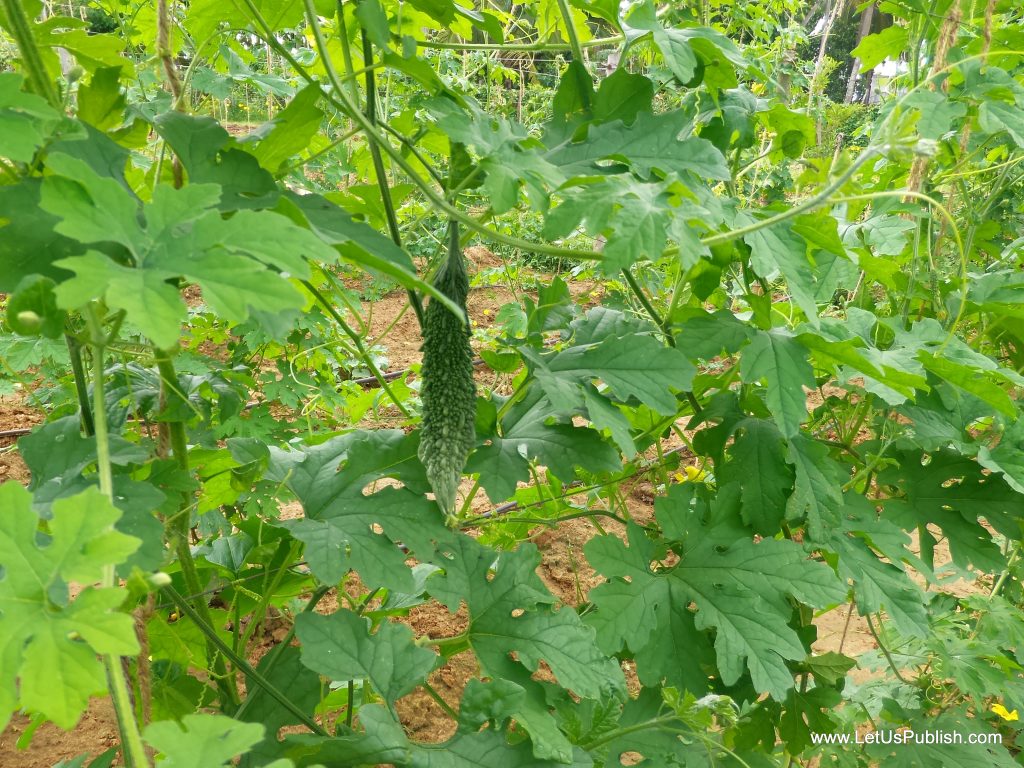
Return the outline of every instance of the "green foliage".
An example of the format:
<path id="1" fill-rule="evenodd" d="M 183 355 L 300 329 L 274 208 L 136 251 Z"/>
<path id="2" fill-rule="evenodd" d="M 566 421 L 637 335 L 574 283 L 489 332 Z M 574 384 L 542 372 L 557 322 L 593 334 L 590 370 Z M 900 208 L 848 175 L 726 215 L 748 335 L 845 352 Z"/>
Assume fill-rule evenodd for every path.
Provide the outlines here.
<path id="1" fill-rule="evenodd" d="M 131 655 L 139 651 L 131 617 L 117 611 L 127 596 L 123 589 L 89 587 L 69 600 L 68 582 L 87 583 L 99 580 L 104 569 L 124 561 L 138 546 L 140 541 L 112 529 L 121 513 L 94 489 L 55 503 L 45 536 L 40 540 L 39 519 L 31 507 L 32 495 L 13 482 L 0 485 L 0 506 L 4 511 L 0 532 L 0 643 L 4 673 L 0 685 L 0 722 L 5 726 L 18 706 L 29 707 L 67 730 L 75 725 L 87 706 L 89 697 L 106 691 L 106 679 L 96 654 Z"/>
<path id="2" fill-rule="evenodd" d="M 907 72 L 878 85 L 879 106 L 834 105 L 825 98 L 849 69 L 854 14 L 840 17 L 823 80 L 813 84 L 819 11 L 792 2 L 673 4 L 549 0 L 478 8 L 441 0 L 285 3 L 90 4 L 87 19 L 41 14 L 38 4 L 0 0 L 0 26 L 17 48 L 17 72 L 0 73 L 0 289 L 5 295 L 0 393 L 24 392 L 48 417 L 17 445 L 32 480 L 0 488 L 0 721 L 20 710 L 67 728 L 108 688 L 118 714 L 125 765 L 149 766 L 145 742 L 170 766 L 483 766 L 1012 764 L 1020 741 L 1012 710 L 1024 707 L 1022 614 L 1024 281 L 1019 278 L 1024 96 L 1017 7 L 963 7 L 954 35 L 941 19 L 950 9 L 887 5 L 896 22 L 863 39 L 855 52 L 866 70 L 910 51 Z M 432 696 L 435 671 L 460 653 L 477 669 L 458 700 L 438 701 L 456 732 L 442 744 L 418 740 L 402 722 L 407 696 Z M 388 372 L 388 345 L 395 285 L 409 291 L 409 319 L 423 310 L 423 362 Z M 998 744 L 822 744 L 816 737 L 908 728 L 1001 736 Z M 475 237 L 516 260 L 477 278 L 508 304 L 476 316 L 462 246 Z M 856 657 L 817 632 L 839 606 L 858 612 L 879 648 Z M 563 535 L 572 584 L 547 567 L 545 547 Z M 458 632 L 425 634 L 412 610 L 448 617 Z M 225 126 L 216 117 L 245 116 L 240 96 L 263 123 Z M 955 592 L 951 576 L 983 584 Z M 854 686 L 855 666 L 878 674 Z"/>

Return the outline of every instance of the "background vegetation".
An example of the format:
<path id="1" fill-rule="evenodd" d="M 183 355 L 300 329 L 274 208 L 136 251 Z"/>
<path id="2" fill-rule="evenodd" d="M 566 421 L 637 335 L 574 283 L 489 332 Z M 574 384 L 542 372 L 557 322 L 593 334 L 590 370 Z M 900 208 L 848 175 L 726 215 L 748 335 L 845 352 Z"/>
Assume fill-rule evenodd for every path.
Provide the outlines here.
<path id="1" fill-rule="evenodd" d="M 100 696 L 114 705 L 117 745 L 93 744 L 65 766 L 352 766 L 1017 765 L 1024 676 L 1021 545 L 1024 516 L 1024 276 L 1023 272 L 1024 18 L 1014 0 L 689 2 L 619 1 L 287 0 L 0 0 L 0 392 L 4 416 L 23 412 L 32 426 L 2 425 L 4 466 L 28 470 L 0 487 L 0 724 L 21 734 L 0 762 L 17 766 L 47 722 L 71 731 Z M 420 318 L 435 302 L 469 322 L 476 374 L 475 433 L 452 515 L 442 514 L 420 460 Z M 432 285 L 441 263 L 465 247 L 473 277 L 468 316 Z M 818 734 L 887 734 L 906 729 L 962 734 L 962 743 L 816 743 Z M 432 713 L 426 733 L 413 726 L 415 706 Z M 555 552 L 567 577 L 552 579 Z"/>

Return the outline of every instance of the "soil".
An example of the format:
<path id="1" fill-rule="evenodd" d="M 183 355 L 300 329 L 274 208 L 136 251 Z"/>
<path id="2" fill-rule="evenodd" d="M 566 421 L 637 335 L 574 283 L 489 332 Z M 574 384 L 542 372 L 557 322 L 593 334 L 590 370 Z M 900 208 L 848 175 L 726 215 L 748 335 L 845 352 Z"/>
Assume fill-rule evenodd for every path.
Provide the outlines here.
<path id="1" fill-rule="evenodd" d="M 84 752 L 95 755 L 118 743 L 116 722 L 108 700 L 95 698 L 77 728 L 68 734 L 47 723 L 37 729 L 27 750 L 16 750 L 17 739 L 30 726 L 27 717 L 17 715 L 0 737 L 0 767 L 5 768 L 46 768 Z M 589 590 L 604 581 L 588 564 L 582 549 L 599 531 L 589 519 L 568 520 L 553 529 L 538 525 L 531 539 L 543 554 L 538 573 L 551 592 L 569 607 L 585 602 Z M 417 321 L 401 291 L 362 305 L 372 340 L 386 349 L 388 371 L 403 370 L 420 362 L 421 339 Z M 814 652 L 837 651 L 853 657 L 878 647 L 865 622 L 850 606 L 841 606 L 814 619 L 818 634 Z M 396 707 L 408 734 L 418 741 L 437 743 L 454 735 L 456 723 L 426 691 L 418 690 L 400 699 Z M 473 654 L 466 652 L 454 656 L 430 675 L 430 686 L 450 707 L 457 707 L 466 683 L 479 673 Z M 411 610 L 403 621 L 419 635 L 446 637 L 457 634 L 467 626 L 464 608 L 454 615 L 444 606 L 432 601 Z M 503 286 L 489 286 L 472 290 L 468 302 L 469 317 L 477 328 L 491 326 L 502 306 L 517 299 L 514 292 Z M 640 477 L 623 484 L 623 494 L 630 515 L 640 522 L 651 520 L 656 490 L 649 481 Z M 43 420 L 43 415 L 20 401 L 0 398 L 0 431 L 28 427 Z M 27 484 L 31 476 L 9 440 L 0 438 L 0 482 L 11 480 Z M 279 641 L 287 630 L 283 619 L 270 617 L 249 657 L 253 664 Z M 468 249 L 471 263 L 478 270 L 499 267 L 502 261 L 485 248 Z M 569 285 L 573 295 L 593 302 L 592 285 L 578 280 Z M 808 393 L 808 406 L 813 411 L 827 396 L 844 392 L 826 387 L 824 391 Z M 327 614 L 338 608 L 338 595 L 329 593 L 316 609 Z M 605 532 L 624 537 L 624 527 L 615 520 L 599 519 Z M 977 585 L 963 581 L 947 588 L 961 595 L 978 591 Z M 478 514 L 491 508 L 482 492 L 475 497 L 471 512 Z M 623 666 L 633 694 L 639 689 L 633 666 L 629 663 Z M 854 682 L 861 682 L 878 673 L 856 668 L 850 673 Z M 296 503 L 283 506 L 282 518 L 301 516 L 301 509 Z M 936 551 L 936 562 L 948 561 L 948 550 L 941 542 Z M 359 580 L 350 579 L 347 587 L 353 596 L 360 594 Z M 480 374 L 492 387 L 496 381 L 494 373 L 480 368 Z M 664 447 L 681 449 L 684 443 L 674 436 Z M 468 482 L 461 491 L 469 492 Z"/>
<path id="2" fill-rule="evenodd" d="M 44 416 L 38 411 L 24 405 L 20 398 L 0 396 L 0 432 L 13 431 L 30 428 L 44 420 Z M 29 470 L 15 449 L 16 435 L 0 438 L 0 483 L 12 480 L 27 485 L 30 480 Z"/>

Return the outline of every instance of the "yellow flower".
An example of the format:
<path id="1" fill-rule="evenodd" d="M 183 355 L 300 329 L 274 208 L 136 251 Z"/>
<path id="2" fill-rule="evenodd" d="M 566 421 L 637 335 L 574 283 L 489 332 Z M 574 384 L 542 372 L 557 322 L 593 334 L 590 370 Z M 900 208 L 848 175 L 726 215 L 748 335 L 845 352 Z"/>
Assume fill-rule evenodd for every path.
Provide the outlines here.
<path id="1" fill-rule="evenodd" d="M 991 708 L 992 711 L 1006 721 L 1017 721 L 1019 718 L 1017 710 L 1009 711 L 1001 704 L 994 704 Z"/>
<path id="2" fill-rule="evenodd" d="M 689 482 L 702 482 L 707 478 L 707 473 L 695 466 L 685 466 L 682 472 L 676 472 L 673 477 L 678 483 Z"/>

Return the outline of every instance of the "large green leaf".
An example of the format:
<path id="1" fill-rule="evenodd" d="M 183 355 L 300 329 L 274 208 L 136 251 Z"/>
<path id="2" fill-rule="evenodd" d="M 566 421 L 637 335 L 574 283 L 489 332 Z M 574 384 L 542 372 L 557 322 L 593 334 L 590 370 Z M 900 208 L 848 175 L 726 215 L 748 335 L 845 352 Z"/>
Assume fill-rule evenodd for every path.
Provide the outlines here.
<path id="1" fill-rule="evenodd" d="M 966 705 L 959 705 L 934 717 L 922 713 L 910 718 L 907 729 L 918 737 L 899 744 L 889 738 L 881 738 L 866 747 L 867 754 L 874 762 L 895 768 L 974 768 L 980 765 L 996 768 L 1014 768 L 1019 765 L 996 732 L 972 711 L 968 713 Z M 926 734 L 934 735 L 934 739 L 927 738 Z"/>
<path id="2" fill-rule="evenodd" d="M 365 704 L 359 707 L 359 721 L 365 732 L 359 733 L 341 723 L 337 728 L 338 736 L 326 737 L 310 734 L 293 734 L 285 737 L 282 754 L 292 761 L 297 768 L 328 766 L 352 766 L 392 764 L 398 766 L 405 766 L 409 764 L 411 745 L 401 725 L 388 710 L 379 704 Z"/>
<path id="3" fill-rule="evenodd" d="M 268 477 L 287 484 L 303 504 L 305 518 L 286 523 L 296 538 L 306 543 L 305 556 L 314 574 L 325 583 L 336 583 L 351 569 L 357 570 L 365 584 L 370 587 L 382 586 L 402 592 L 411 592 L 415 585 L 400 543 L 415 553 L 431 553 L 434 539 L 449 537 L 436 506 L 424 496 L 429 488 L 417 455 L 417 437 L 395 429 L 366 432 L 353 432 L 317 445 L 289 451 L 273 449 Z M 367 485 L 388 476 L 402 481 L 404 488 L 387 487 L 365 496 L 363 490 Z"/>
<path id="4" fill-rule="evenodd" d="M 770 227 L 763 228 L 745 236 L 744 240 L 751 248 L 751 264 L 758 275 L 765 278 L 773 278 L 777 273 L 784 277 L 793 297 L 810 322 L 815 323 L 818 315 L 814 272 L 807 255 L 807 244 L 787 222 Z M 751 223 L 752 219 L 744 216 L 738 219 L 738 223 Z"/>
<path id="5" fill-rule="evenodd" d="M 792 335 L 780 328 L 768 332 L 760 331 L 742 351 L 741 362 L 741 374 L 744 381 L 749 383 L 765 381 L 765 400 L 783 436 L 789 438 L 798 434 L 802 423 L 807 417 L 807 407 L 804 387 L 813 388 L 815 383 L 812 367 L 808 360 L 806 349 L 799 344 Z"/>
<path id="6" fill-rule="evenodd" d="M 1005 536 L 1018 537 L 1020 522 L 1024 515 L 1024 495 L 1017 493 L 999 474 L 988 474 L 972 459 L 946 449 L 929 455 L 916 451 L 901 451 L 895 456 L 899 464 L 880 473 L 879 479 L 904 491 L 907 503 L 889 502 L 890 515 L 900 514 L 899 522 L 909 528 L 922 524 L 937 524 L 949 540 L 950 550 L 954 563 L 966 569 L 970 563 L 987 571 L 998 571 L 1005 567 L 1003 557 L 982 520 Z"/>
<path id="7" fill-rule="evenodd" d="M 905 546 L 910 542 L 907 538 L 896 546 L 885 546 L 885 539 L 879 535 L 879 523 L 873 519 L 876 514 L 873 507 L 862 497 L 851 494 L 840 511 L 840 526 L 834 529 L 826 546 L 838 555 L 838 572 L 841 578 L 851 583 L 859 611 L 865 615 L 884 611 L 902 632 L 910 636 L 921 636 L 927 632 L 928 618 L 924 595 L 904 570 L 903 560 L 910 556 Z M 871 546 L 879 547 L 886 559 L 881 559 Z M 883 528 L 883 533 L 891 536 L 892 532 Z"/>
<path id="8" fill-rule="evenodd" d="M 672 594 L 662 583 L 666 580 L 684 596 L 685 604 L 695 604 L 695 626 L 699 631 L 714 628 L 718 668 L 725 684 L 736 683 L 746 667 L 756 689 L 780 699 L 793 687 L 793 677 L 784 661 L 803 659 L 806 651 L 789 623 L 792 609 L 787 596 L 819 608 L 844 600 L 845 589 L 826 566 L 808 561 L 800 546 L 790 541 L 767 539 L 755 543 L 738 523 L 738 493 L 723 491 L 705 523 L 702 509 L 691 505 L 692 490 L 677 486 L 656 503 L 657 516 L 669 535 L 681 537 L 680 562 L 671 568 L 651 571 L 650 553 L 634 536 L 628 549 L 619 539 L 597 538 L 585 547 L 589 561 L 616 584 L 596 588 L 590 593 L 598 610 L 621 611 L 630 592 L 637 606 L 626 618 L 596 618 L 608 648 L 627 642 L 642 646 L 659 625 L 649 620 L 669 609 L 662 602 Z"/>
<path id="9" fill-rule="evenodd" d="M 518 663 L 531 672 L 536 672 L 541 662 L 545 663 L 562 686 L 585 698 L 599 698 L 607 691 L 623 691 L 625 683 L 621 670 L 615 660 L 605 656 L 597 649 L 593 630 L 582 623 L 577 613 L 567 606 L 554 611 L 549 605 L 555 601 L 535 572 L 541 558 L 535 546 L 526 543 L 514 551 L 497 554 L 467 537 L 459 537 L 439 564 L 444 564 L 444 571 L 433 576 L 427 582 L 428 591 L 455 611 L 463 600 L 469 611 L 468 639 L 486 673 L 493 669 L 501 670 L 510 652 L 514 652 Z"/>
<path id="10" fill-rule="evenodd" d="M 895 24 L 877 33 L 865 36 L 851 54 L 860 60 L 861 64 L 860 72 L 865 72 L 871 70 L 887 58 L 897 59 L 906 49 L 908 41 L 908 28 Z"/>
<path id="11" fill-rule="evenodd" d="M 733 442 L 728 451 L 728 460 L 718 473 L 723 485 L 736 484 L 741 490 L 741 516 L 756 534 L 772 537 L 778 533 L 786 511 L 787 499 L 793 488 L 793 474 L 785 459 L 785 445 L 780 432 L 772 423 L 761 419 L 749 418 L 737 424 L 733 433 Z"/>
<path id="12" fill-rule="evenodd" d="M 24 81 L 22 75 L 9 72 L 0 73 L 0 156 L 15 162 L 29 163 L 61 119 L 61 115 L 38 95 L 21 91 Z"/>
<path id="13" fill-rule="evenodd" d="M 597 161 L 610 159 L 622 161 L 641 177 L 647 178 L 654 169 L 683 176 L 690 174 L 717 180 L 730 179 L 730 173 L 724 157 L 709 141 L 693 136 L 680 140 L 678 135 L 688 126 L 683 113 L 679 111 L 654 115 L 648 112 L 640 112 L 630 126 L 618 121 L 591 127 L 585 140 L 555 150 L 548 154 L 548 159 L 571 175 L 580 175 L 597 172 Z"/>
<path id="14" fill-rule="evenodd" d="M 532 754 L 528 744 L 522 742 L 513 746 L 508 743 L 501 734 L 487 728 L 477 733 L 460 733 L 452 739 L 439 745 L 419 745 L 414 748 L 410 768 L 508 768 L 512 766 L 519 768 L 591 768 L 593 762 L 589 755 L 579 748 L 574 748 L 567 760 L 556 760 L 539 759 Z"/>
<path id="15" fill-rule="evenodd" d="M 399 697 L 409 692 L 426 679 L 438 658 L 433 651 L 416 646 L 411 629 L 403 625 L 386 621 L 371 635 L 369 620 L 345 609 L 340 609 L 330 615 L 303 613 L 296 618 L 297 635 L 302 643 L 302 661 L 304 665 L 334 681 L 344 681 L 356 678 L 368 680 L 391 707 Z"/>
<path id="16" fill-rule="evenodd" d="M 286 277 L 309 277 L 308 261 L 335 262 L 337 252 L 317 236 L 275 212 L 242 210 L 225 220 L 216 208 L 222 190 L 214 184 L 193 184 L 180 189 L 160 185 L 144 209 L 146 227 L 139 223 L 139 203 L 117 180 L 100 176 L 81 160 L 55 153 L 49 160 L 54 173 L 43 182 L 41 206 L 61 220 L 56 230 L 83 243 L 115 242 L 125 247 L 135 264 L 128 267 L 95 250 L 60 260 L 58 265 L 74 272 L 76 276 L 60 284 L 56 291 L 61 307 L 75 310 L 95 298 L 103 298 L 110 307 L 125 310 L 127 319 L 160 347 L 170 347 L 177 339 L 187 309 L 171 281 L 181 276 L 198 284 L 210 306 L 229 322 L 244 322 L 253 311 L 274 313 L 302 307 L 306 299 Z"/>
<path id="17" fill-rule="evenodd" d="M 134 655 L 139 649 L 131 616 L 116 611 L 127 594 L 122 589 L 88 587 L 73 600 L 68 599 L 68 582 L 86 583 L 99 582 L 106 568 L 124 561 L 138 546 L 138 540 L 112 529 L 121 514 L 96 488 L 54 503 L 48 538 L 40 540 L 38 516 L 32 511 L 30 494 L 16 483 L 0 485 L 0 571 L 0 720 L 2 728 L 19 706 L 39 713 L 66 729 L 73 727 L 86 708 L 90 696 L 106 692 L 106 678 L 96 654 Z"/>
<path id="18" fill-rule="evenodd" d="M 150 724 L 145 731 L 145 740 L 165 756 L 159 764 L 168 768 L 184 768 L 199 765 L 210 768 L 220 768 L 229 764 L 239 753 L 243 753 L 263 739 L 264 725 L 256 723 L 243 723 L 222 715 L 190 714 L 184 716 L 180 724 L 173 721 L 162 721 Z"/>
<path id="19" fill-rule="evenodd" d="M 693 612 L 688 608 L 690 598 L 684 585 L 673 579 L 659 578 L 648 568 L 654 545 L 637 525 L 630 525 L 628 529 L 629 548 L 624 547 L 618 538 L 605 536 L 592 539 L 585 548 L 588 561 L 611 580 L 591 590 L 590 596 L 599 610 L 587 614 L 587 623 L 595 628 L 599 645 L 606 653 L 615 654 L 627 646 L 636 660 L 638 676 L 645 685 L 654 686 L 664 683 L 700 696 L 708 690 L 709 681 L 703 667 L 714 665 L 714 654 L 710 638 L 696 629 Z M 681 664 L 677 661 L 682 653 L 688 654 L 687 663 Z"/>
<path id="20" fill-rule="evenodd" d="M 518 482 L 530 480 L 530 461 L 546 466 L 550 472 L 564 482 L 569 482 L 575 475 L 577 466 L 593 473 L 616 471 L 622 466 L 617 451 L 594 430 L 561 423 L 548 424 L 544 421 L 550 414 L 551 405 L 538 387 L 508 412 L 500 423 L 501 432 L 487 436 L 489 443 L 479 447 L 469 457 L 464 471 L 469 474 L 479 473 L 481 486 L 493 502 L 500 502 L 512 497 Z"/>
<path id="21" fill-rule="evenodd" d="M 787 501 L 787 517 L 806 517 L 808 532 L 813 539 L 821 541 L 838 521 L 838 511 L 842 504 L 841 484 L 846 477 L 843 467 L 830 457 L 828 448 L 822 443 L 800 434 L 789 440 L 787 461 L 795 467 L 795 482 L 792 494 Z"/>
<path id="22" fill-rule="evenodd" d="M 9 293 L 13 291 L 21 280 L 32 274 L 40 274 L 58 280 L 70 276 L 68 272 L 53 263 L 67 256 L 83 252 L 84 247 L 76 241 L 59 233 L 55 226 L 61 221 L 58 217 L 43 210 L 40 205 L 42 183 L 41 179 L 24 179 L 16 184 L 0 186 L 0 271 L 0 291 Z"/>
<path id="23" fill-rule="evenodd" d="M 322 697 L 321 677 L 301 663 L 300 648 L 293 645 L 276 648 L 261 659 L 257 669 L 275 688 L 305 712 L 313 712 Z M 246 707 L 243 718 L 246 722 L 259 723 L 266 729 L 264 740 L 243 757 L 241 765 L 245 768 L 264 765 L 269 759 L 279 753 L 278 734 L 283 726 L 300 724 L 298 718 L 252 679 L 246 679 Z"/>
<path id="24" fill-rule="evenodd" d="M 627 403 L 632 397 L 660 413 L 671 414 L 678 408 L 674 392 L 689 390 L 696 370 L 680 350 L 666 346 L 651 334 L 627 333 L 622 335 L 605 335 L 552 353 L 536 354 L 524 349 L 524 355 L 533 368 L 533 373 L 553 404 L 559 408 L 572 408 L 578 398 L 579 385 L 595 381 L 602 381 L 619 400 Z"/>

